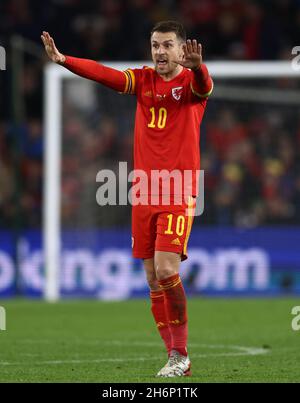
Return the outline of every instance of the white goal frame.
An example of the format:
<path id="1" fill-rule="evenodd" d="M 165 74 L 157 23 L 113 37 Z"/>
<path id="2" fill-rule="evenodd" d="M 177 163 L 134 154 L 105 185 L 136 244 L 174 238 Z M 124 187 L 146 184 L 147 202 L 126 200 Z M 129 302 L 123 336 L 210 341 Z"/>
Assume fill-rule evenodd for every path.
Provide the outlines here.
<path id="1" fill-rule="evenodd" d="M 44 172 L 44 191 L 43 214 L 43 244 L 45 268 L 45 274 L 44 297 L 47 301 L 53 302 L 58 300 L 60 295 L 59 273 L 61 249 L 61 228 L 60 219 L 61 197 L 61 188 L 60 184 L 61 174 L 61 147 L 62 89 L 62 83 L 64 79 L 73 78 L 83 79 L 60 66 L 52 63 L 45 66 L 44 85 L 44 105 L 45 109 L 44 118 L 45 147 Z M 220 62 L 207 63 L 210 73 L 213 78 L 225 78 L 232 79 L 236 78 L 255 79 L 259 78 L 300 77 L 299 71 L 292 68 L 292 62 Z M 133 68 L 140 67 L 144 65 L 151 65 L 151 62 L 134 62 L 102 62 L 108 66 L 120 70 L 125 70 L 130 67 Z M 255 90 L 252 95 L 254 100 L 260 101 Z M 269 99 L 273 99 L 271 93 Z"/>

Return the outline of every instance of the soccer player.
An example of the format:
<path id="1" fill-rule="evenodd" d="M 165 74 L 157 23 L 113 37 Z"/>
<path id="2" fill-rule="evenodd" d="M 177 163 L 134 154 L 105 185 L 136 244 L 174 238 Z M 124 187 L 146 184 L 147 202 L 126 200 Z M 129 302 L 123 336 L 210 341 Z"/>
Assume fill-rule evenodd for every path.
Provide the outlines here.
<path id="1" fill-rule="evenodd" d="M 132 208 L 132 248 L 134 257 L 143 259 L 145 271 L 150 290 L 151 310 L 158 329 L 168 353 L 168 363 L 158 372 L 157 376 L 164 377 L 187 376 L 191 374 L 191 364 L 187 349 L 187 306 L 186 297 L 179 273 L 180 262 L 187 258 L 187 244 L 193 220 L 195 205 L 194 198 L 197 194 L 196 172 L 200 169 L 199 128 L 209 96 L 213 88 L 213 82 L 202 59 L 201 45 L 195 40 L 187 40 L 183 26 L 175 21 L 165 21 L 155 24 L 150 36 L 151 50 L 154 68 L 149 67 L 119 71 L 100 64 L 94 61 L 67 56 L 59 52 L 52 37 L 45 31 L 41 36 L 47 53 L 51 60 L 63 66 L 78 75 L 96 81 L 121 93 L 136 95 L 137 101 L 134 136 L 134 169 L 145 172 L 149 182 L 150 191 L 146 189 L 146 203 L 135 203 Z M 162 203 L 161 198 L 165 191 L 163 174 L 158 185 L 151 178 L 152 172 L 178 172 L 184 176 L 184 171 L 192 171 L 193 175 L 186 198 L 179 203 L 174 203 L 176 191 L 175 185 L 169 187 L 169 203 Z M 149 196 L 159 195 L 159 201 L 154 203 Z M 156 190 L 151 189 L 153 184 Z"/>

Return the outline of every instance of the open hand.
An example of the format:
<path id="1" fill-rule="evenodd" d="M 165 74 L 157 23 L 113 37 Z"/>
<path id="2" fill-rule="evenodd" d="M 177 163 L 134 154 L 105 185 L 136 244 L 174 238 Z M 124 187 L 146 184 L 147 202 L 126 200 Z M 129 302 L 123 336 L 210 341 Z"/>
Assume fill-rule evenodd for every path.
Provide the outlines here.
<path id="1" fill-rule="evenodd" d="M 58 50 L 55 45 L 53 38 L 50 36 L 48 32 L 44 31 L 42 32 L 41 38 L 45 47 L 46 52 L 49 57 L 53 62 L 58 63 L 64 63 L 66 59 L 64 55 L 58 51 Z"/>
<path id="2" fill-rule="evenodd" d="M 189 38 L 184 45 L 183 43 L 183 49 L 184 55 L 183 60 L 175 60 L 174 62 L 183 66 L 184 67 L 189 68 L 193 70 L 198 68 L 202 62 L 202 45 L 199 43 L 197 43 L 197 40 L 193 39 L 192 42 Z"/>

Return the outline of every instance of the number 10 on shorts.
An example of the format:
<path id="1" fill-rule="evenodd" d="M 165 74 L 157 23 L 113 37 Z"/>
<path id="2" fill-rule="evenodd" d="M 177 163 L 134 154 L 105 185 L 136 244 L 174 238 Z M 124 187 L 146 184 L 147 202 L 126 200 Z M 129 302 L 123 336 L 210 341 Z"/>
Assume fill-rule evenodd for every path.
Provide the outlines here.
<path id="1" fill-rule="evenodd" d="M 185 228 L 185 218 L 183 215 L 179 215 L 177 218 L 176 223 L 176 235 L 181 236 L 183 235 Z M 167 230 L 165 230 L 164 234 L 168 234 L 171 235 L 175 232 L 172 229 L 173 220 L 174 216 L 173 214 L 170 214 L 167 216 L 168 222 Z"/>

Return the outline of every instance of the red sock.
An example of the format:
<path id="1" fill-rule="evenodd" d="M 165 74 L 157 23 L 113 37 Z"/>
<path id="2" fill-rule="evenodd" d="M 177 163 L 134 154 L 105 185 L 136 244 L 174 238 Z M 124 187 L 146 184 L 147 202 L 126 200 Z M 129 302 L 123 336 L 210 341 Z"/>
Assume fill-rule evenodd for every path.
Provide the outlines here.
<path id="1" fill-rule="evenodd" d="M 163 340 L 169 355 L 171 351 L 172 345 L 171 333 L 170 332 L 166 313 L 164 301 L 164 295 L 161 290 L 155 291 L 150 290 L 151 306 L 151 310 L 153 314 L 158 330 Z"/>
<path id="2" fill-rule="evenodd" d="M 176 350 L 182 355 L 187 356 L 187 316 L 186 297 L 182 283 L 179 274 L 177 274 L 164 279 L 159 281 L 159 284 L 164 294 L 164 296 L 166 311 L 167 316 L 172 339 L 172 349 Z"/>

